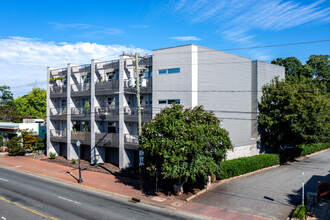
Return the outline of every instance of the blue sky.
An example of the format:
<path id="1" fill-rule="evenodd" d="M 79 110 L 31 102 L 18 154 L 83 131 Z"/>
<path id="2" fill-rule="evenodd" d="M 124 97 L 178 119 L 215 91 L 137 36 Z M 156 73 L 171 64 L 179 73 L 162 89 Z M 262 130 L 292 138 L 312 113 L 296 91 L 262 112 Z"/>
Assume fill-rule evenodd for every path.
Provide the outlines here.
<path id="1" fill-rule="evenodd" d="M 226 49 L 301 42 L 323 40 L 330 39 L 330 1 L 276 0 L 212 0 L 122 1 L 96 0 L 92 1 L 56 0 L 17 0 L 13 1 L 2 1 L 0 9 L 0 84 L 10 85 L 15 97 L 26 94 L 33 87 L 46 87 L 46 66 L 63 67 L 68 63 L 89 63 L 91 59 L 99 59 L 108 60 L 117 58 L 123 51 L 128 52 L 149 53 L 155 49 L 192 43 L 216 49 Z M 227 51 L 240 55 L 269 62 L 278 57 L 285 57 L 294 56 L 304 61 L 312 54 L 329 54 L 330 42 L 291 46 Z"/>

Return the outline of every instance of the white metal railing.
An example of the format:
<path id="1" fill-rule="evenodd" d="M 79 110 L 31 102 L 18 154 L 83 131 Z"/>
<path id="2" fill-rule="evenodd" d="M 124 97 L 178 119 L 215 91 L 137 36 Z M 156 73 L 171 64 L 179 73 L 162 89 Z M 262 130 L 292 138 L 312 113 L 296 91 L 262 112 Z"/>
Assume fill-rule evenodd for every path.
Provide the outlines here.
<path id="1" fill-rule="evenodd" d="M 95 114 L 98 115 L 119 115 L 119 109 L 115 107 L 95 107 Z"/>
<path id="2" fill-rule="evenodd" d="M 50 93 L 55 94 L 60 93 L 58 94 L 62 93 L 66 93 L 67 92 L 67 88 L 68 87 L 64 86 L 50 85 Z"/>

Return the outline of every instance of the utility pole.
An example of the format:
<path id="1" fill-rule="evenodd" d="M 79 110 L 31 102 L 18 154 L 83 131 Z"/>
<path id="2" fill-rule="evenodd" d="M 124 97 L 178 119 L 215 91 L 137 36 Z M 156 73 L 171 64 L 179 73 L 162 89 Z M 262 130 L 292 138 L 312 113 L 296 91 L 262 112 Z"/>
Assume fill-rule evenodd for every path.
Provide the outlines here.
<path id="1" fill-rule="evenodd" d="M 137 97 L 138 115 L 138 129 L 139 141 L 142 134 L 141 119 L 141 114 L 140 95 L 140 78 L 139 73 L 140 75 L 139 66 L 139 57 L 137 52 L 135 55 L 136 73 L 136 79 Z M 143 152 L 140 152 L 139 150 L 139 167 L 140 185 L 140 190 L 143 191 L 143 182 L 142 167 L 143 163 L 141 163 L 141 160 L 143 160 Z"/>

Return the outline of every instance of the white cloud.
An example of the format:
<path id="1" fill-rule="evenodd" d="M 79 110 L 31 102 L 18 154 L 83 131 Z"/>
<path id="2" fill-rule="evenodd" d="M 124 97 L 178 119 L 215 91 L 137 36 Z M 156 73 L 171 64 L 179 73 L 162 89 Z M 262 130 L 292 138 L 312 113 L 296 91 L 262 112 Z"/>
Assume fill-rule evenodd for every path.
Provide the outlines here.
<path id="1" fill-rule="evenodd" d="M 26 94 L 33 87 L 39 87 L 46 88 L 46 67 L 66 67 L 67 63 L 82 64 L 90 63 L 90 59 L 96 59 L 107 60 L 118 59 L 121 52 L 132 53 L 137 52 L 141 54 L 150 53 L 150 51 L 133 47 L 128 47 L 121 45 L 102 45 L 94 43 L 87 43 L 79 42 L 74 44 L 70 44 L 65 42 L 58 43 L 54 42 L 47 42 L 37 39 L 18 37 L 12 37 L 5 39 L 0 39 L 0 85 L 8 85 L 12 87 L 12 90 L 15 96 L 20 96 Z"/>
<path id="2" fill-rule="evenodd" d="M 129 27 L 133 28 L 138 29 L 145 29 L 149 27 L 148 25 L 132 25 Z"/>
<path id="3" fill-rule="evenodd" d="M 95 39 L 96 38 L 100 38 L 105 35 L 120 35 L 125 33 L 122 29 L 105 27 L 95 25 L 79 23 L 72 23 L 66 24 L 55 22 L 48 22 L 55 30 L 64 31 L 71 29 L 78 29 L 83 32 L 83 33 L 79 35 L 79 36 L 91 38 Z"/>
<path id="4" fill-rule="evenodd" d="M 172 39 L 180 41 L 197 41 L 201 40 L 200 38 L 193 36 L 180 36 L 178 37 L 170 37 L 170 39 Z"/>
<path id="5" fill-rule="evenodd" d="M 184 16 L 192 22 L 202 22 L 206 21 L 214 23 L 218 26 L 218 31 L 226 40 L 238 43 L 241 46 L 254 46 L 259 45 L 253 39 L 256 31 L 279 31 L 301 26 L 309 23 L 318 24 L 324 24 L 329 23 L 330 7 L 324 4 L 325 0 L 319 0 L 302 3 L 302 0 L 251 0 L 247 1 L 237 0 L 224 0 L 220 1 L 216 0 L 187 0 L 180 1 L 173 7 L 176 14 L 180 13 L 180 16 Z"/>

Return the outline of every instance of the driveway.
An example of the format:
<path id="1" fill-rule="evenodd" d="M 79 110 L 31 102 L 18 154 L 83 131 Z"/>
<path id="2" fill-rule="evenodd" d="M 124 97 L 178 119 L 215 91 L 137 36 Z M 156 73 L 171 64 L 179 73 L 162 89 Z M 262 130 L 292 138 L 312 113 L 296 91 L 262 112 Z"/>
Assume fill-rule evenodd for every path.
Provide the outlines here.
<path id="1" fill-rule="evenodd" d="M 224 209 L 275 219 L 286 219 L 296 205 L 301 203 L 302 172 L 304 172 L 305 182 L 305 192 L 316 192 L 317 188 L 317 181 L 330 181 L 330 150 L 317 154 L 303 160 L 299 161 L 262 172 L 253 174 L 248 176 L 235 179 L 224 183 L 195 199 L 194 202 L 223 209 Z"/>

